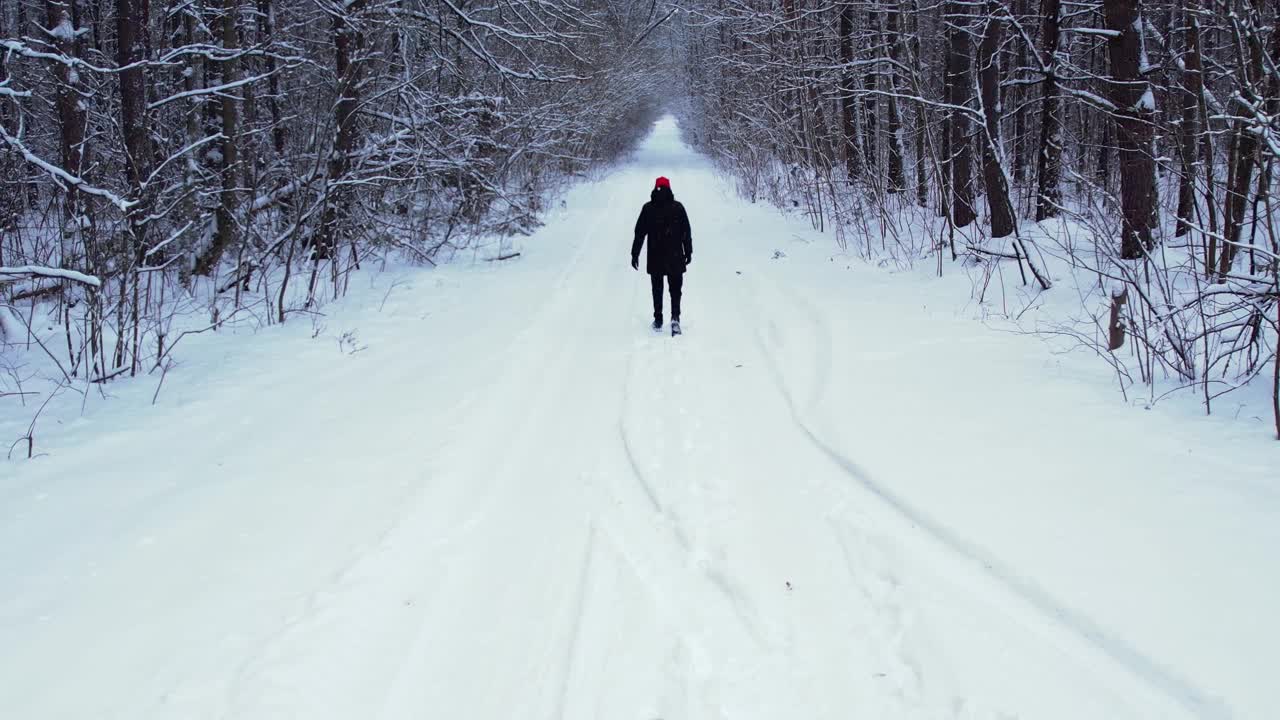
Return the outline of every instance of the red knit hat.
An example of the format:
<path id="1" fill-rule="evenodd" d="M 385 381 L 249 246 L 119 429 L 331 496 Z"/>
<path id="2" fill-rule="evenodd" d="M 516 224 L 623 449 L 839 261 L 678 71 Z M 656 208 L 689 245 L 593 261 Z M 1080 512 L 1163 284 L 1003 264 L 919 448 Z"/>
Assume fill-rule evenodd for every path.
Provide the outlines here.
<path id="1" fill-rule="evenodd" d="M 668 178 L 659 176 L 655 182 L 655 188 L 663 188 L 670 189 L 670 182 Z"/>

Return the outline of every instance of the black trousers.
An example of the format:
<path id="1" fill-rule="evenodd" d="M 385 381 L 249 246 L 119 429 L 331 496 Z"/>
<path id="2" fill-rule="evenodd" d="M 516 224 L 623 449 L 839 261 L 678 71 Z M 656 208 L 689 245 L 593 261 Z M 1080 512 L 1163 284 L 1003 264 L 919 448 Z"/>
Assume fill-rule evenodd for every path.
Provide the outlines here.
<path id="1" fill-rule="evenodd" d="M 666 276 L 669 285 L 671 298 L 672 319 L 678 321 L 680 317 L 683 274 L 678 273 Z M 651 274 L 651 280 L 654 312 L 655 318 L 662 316 L 663 304 L 663 274 Z"/>

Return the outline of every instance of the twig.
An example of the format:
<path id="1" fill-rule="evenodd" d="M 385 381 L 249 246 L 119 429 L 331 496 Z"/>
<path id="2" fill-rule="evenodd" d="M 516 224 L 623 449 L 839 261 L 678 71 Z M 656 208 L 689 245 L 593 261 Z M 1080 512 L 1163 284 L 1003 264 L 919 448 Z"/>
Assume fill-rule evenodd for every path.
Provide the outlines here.
<path id="1" fill-rule="evenodd" d="M 34 438 L 34 428 L 40 416 L 49 403 L 58 393 L 63 388 L 63 383 L 59 382 L 58 386 L 49 395 L 44 401 L 33 417 L 28 427 L 28 431 L 26 435 L 18 438 L 11 446 L 5 459 L 11 459 L 12 451 L 22 440 L 28 441 L 28 450 L 27 459 L 33 458 Z"/>
<path id="2" fill-rule="evenodd" d="M 167 376 L 167 372 L 173 363 L 165 363 L 162 367 L 162 374 L 155 391 L 153 395 L 152 403 L 153 407 L 158 399 L 158 395 L 163 385 L 164 381 Z"/>
<path id="3" fill-rule="evenodd" d="M 91 379 L 91 382 L 96 384 L 103 383 L 116 377 L 130 369 L 130 365 L 124 365 L 106 372 L 105 372 L 99 376 Z"/>
<path id="4" fill-rule="evenodd" d="M 379 306 L 379 312 L 382 312 L 389 297 L 389 296 L 400 283 L 401 282 L 398 278 L 390 284 Z"/>
<path id="5" fill-rule="evenodd" d="M 16 312 L 12 314 L 26 325 L 29 335 L 53 362 L 62 374 L 66 382 L 70 384 L 71 378 L 60 362 L 44 344 L 32 327 L 30 323 L 23 319 L 20 312 L 17 312 L 17 308 L 12 305 L 6 303 L 0 305 Z"/>

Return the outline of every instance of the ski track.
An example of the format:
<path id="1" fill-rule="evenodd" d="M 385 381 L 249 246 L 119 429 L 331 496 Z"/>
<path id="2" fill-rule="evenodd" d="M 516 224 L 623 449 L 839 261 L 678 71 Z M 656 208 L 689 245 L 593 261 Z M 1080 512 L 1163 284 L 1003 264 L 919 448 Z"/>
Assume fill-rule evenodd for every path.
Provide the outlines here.
<path id="1" fill-rule="evenodd" d="M 775 387 L 784 398 L 795 426 L 816 451 L 828 458 L 850 482 L 897 515 L 913 530 L 917 529 L 992 581 L 983 585 L 1011 594 L 1025 612 L 1032 612 L 1082 641 L 1110 661 L 1116 663 L 1158 692 L 1175 701 L 1196 718 L 1225 718 L 1231 715 L 1221 703 L 1159 663 L 1111 635 L 1089 618 L 1062 605 L 1033 581 L 1012 571 L 990 553 L 900 497 L 827 441 L 816 434 L 805 419 L 805 410 L 798 406 L 793 392 L 768 341 L 757 332 L 757 345 L 772 373 Z M 804 319 L 792 327 L 806 325 L 812 335 L 806 349 L 816 346 L 818 350 L 806 353 L 814 358 L 819 370 L 811 374 L 818 379 L 810 392 L 808 410 L 815 408 L 825 387 L 830 353 L 830 336 L 813 304 L 793 288 L 770 287 L 767 293 L 790 304 L 794 311 L 789 317 Z M 751 299 L 756 300 L 766 293 L 760 284 L 754 284 Z M 779 345 L 777 325 L 771 325 L 774 345 Z"/>
<path id="2" fill-rule="evenodd" d="M 915 505 L 857 460 L 859 439 L 832 436 L 832 396 L 849 365 L 835 339 L 845 328 L 805 289 L 769 275 L 774 260 L 742 258 L 736 205 L 708 164 L 679 144 L 674 123 L 665 119 L 636 157 L 593 186 L 578 189 L 512 266 L 470 279 L 508 302 L 493 316 L 453 294 L 449 312 L 424 312 L 430 275 L 382 299 L 391 309 L 365 325 L 386 347 L 327 374 L 329 388 L 356 387 L 342 412 L 315 398 L 288 417 L 301 428 L 281 453 L 320 447 L 307 459 L 311 480 L 289 481 L 289 461 L 190 484 L 155 482 L 116 502 L 129 510 L 49 547 L 29 591 L 0 606 L 1 624 L 48 591 L 63 599 L 49 613 L 92 635 L 68 683 L 31 683 L 77 649 L 75 633 L 23 627 L 26 639 L 54 649 L 18 686 L 0 687 L 0 717 L 416 718 L 421 717 L 682 720 L 761 718 L 1231 718 L 1226 702 L 1067 604 L 941 517 Z M 226 509 L 258 483 L 281 514 L 263 516 L 245 543 L 270 556 L 273 543 L 291 543 L 261 574 L 238 570 L 234 559 L 207 568 L 212 594 L 176 593 L 187 631 L 104 671 L 99 685 L 74 673 L 100 662 L 150 618 L 115 599 L 120 623 L 105 623 L 78 589 L 126 596 L 129 587 L 78 576 L 87 557 L 109 575 L 163 578 L 163 570 L 216 552 L 224 517 L 200 508 Z M 690 214 L 696 250 L 685 288 L 684 336 L 648 332 L 648 280 L 625 265 L 632 220 L 657 174 L 670 175 Z M 168 558 L 144 562 L 109 538 L 180 536 L 186 522 L 201 526 Z M 468 355 L 431 354 L 436 326 L 454 328 Z M 250 430 L 231 428 L 217 438 L 226 448 L 253 442 Z M 22 669 L 21 646 L 0 653 L 0 672 Z M 344 423 L 360 428 L 356 448 L 336 447 Z M 331 428 L 316 439 L 307 434 L 308 418 L 318 413 Z M 389 411 L 362 411 L 369 396 L 387 399 Z M 741 207 L 743 216 L 761 221 L 771 210 Z M 270 397 L 269 377 L 245 392 Z M 325 488 L 323 508 L 310 505 L 317 486 Z M 856 394 L 839 411 L 858 412 Z M 305 573 L 312 552 L 325 558 Z M 994 649 L 969 655 L 989 638 Z M 239 392 L 229 379 L 217 392 Z"/>

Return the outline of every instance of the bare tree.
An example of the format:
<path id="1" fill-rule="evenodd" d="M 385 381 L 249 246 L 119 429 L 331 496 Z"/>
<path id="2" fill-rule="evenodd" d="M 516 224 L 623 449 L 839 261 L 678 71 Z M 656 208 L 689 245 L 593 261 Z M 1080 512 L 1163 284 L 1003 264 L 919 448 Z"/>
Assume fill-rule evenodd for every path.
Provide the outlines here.
<path id="1" fill-rule="evenodd" d="M 1041 221 L 1057 215 L 1062 201 L 1060 184 L 1062 148 L 1062 120 L 1060 116 L 1058 76 L 1060 65 L 1058 58 L 1060 37 L 1061 0 L 1043 0 L 1042 16 L 1042 37 L 1043 49 L 1041 62 L 1045 69 L 1042 90 L 1040 117 L 1040 144 L 1037 156 L 1037 198 L 1035 220 Z"/>
<path id="2" fill-rule="evenodd" d="M 1014 217 L 1009 195 L 1008 181 L 1003 163 L 1000 124 L 1002 112 L 1000 97 L 1001 74 L 998 51 L 1003 37 L 1004 15 L 1008 12 L 995 0 L 988 0 L 985 27 L 979 48 L 978 59 L 979 78 L 981 91 L 980 97 L 985 127 L 983 147 L 983 170 L 987 201 L 989 210 L 992 237 L 999 238 L 1011 235 L 1014 231 Z"/>
<path id="3" fill-rule="evenodd" d="M 952 222 L 955 227 L 965 228 L 976 219 L 974 204 L 971 131 L 972 123 L 969 113 L 972 104 L 973 88 L 971 77 L 971 49 L 969 19 L 958 0 L 946 0 L 944 7 L 944 19 L 947 30 L 947 46 L 945 80 L 949 145 L 946 160 L 949 168 Z"/>
<path id="4" fill-rule="evenodd" d="M 902 61 L 902 50 L 903 38 L 900 29 L 900 5 L 887 9 L 885 13 L 885 43 L 889 48 L 891 64 L 887 76 L 888 86 L 886 130 L 888 149 L 887 191 L 891 194 L 903 193 L 906 189 L 902 135 L 902 124 L 899 107 L 899 99 L 902 89 L 898 79 Z"/>
<path id="5" fill-rule="evenodd" d="M 852 2 L 845 0 L 839 4 L 839 53 L 838 60 L 842 67 L 840 101 L 842 137 L 849 178 L 854 179 L 861 171 L 861 159 L 856 103 L 854 92 L 852 65 L 854 61 L 853 44 L 853 25 L 855 10 Z"/>
<path id="6" fill-rule="evenodd" d="M 1155 106 L 1154 94 L 1145 76 L 1146 52 L 1144 46 L 1141 0 L 1107 0 L 1104 4 L 1111 72 L 1110 84 L 1117 138 L 1117 151 L 1120 169 L 1122 222 L 1120 248 L 1120 256 L 1125 259 L 1140 259 L 1154 242 L 1156 188 L 1153 137 Z"/>

